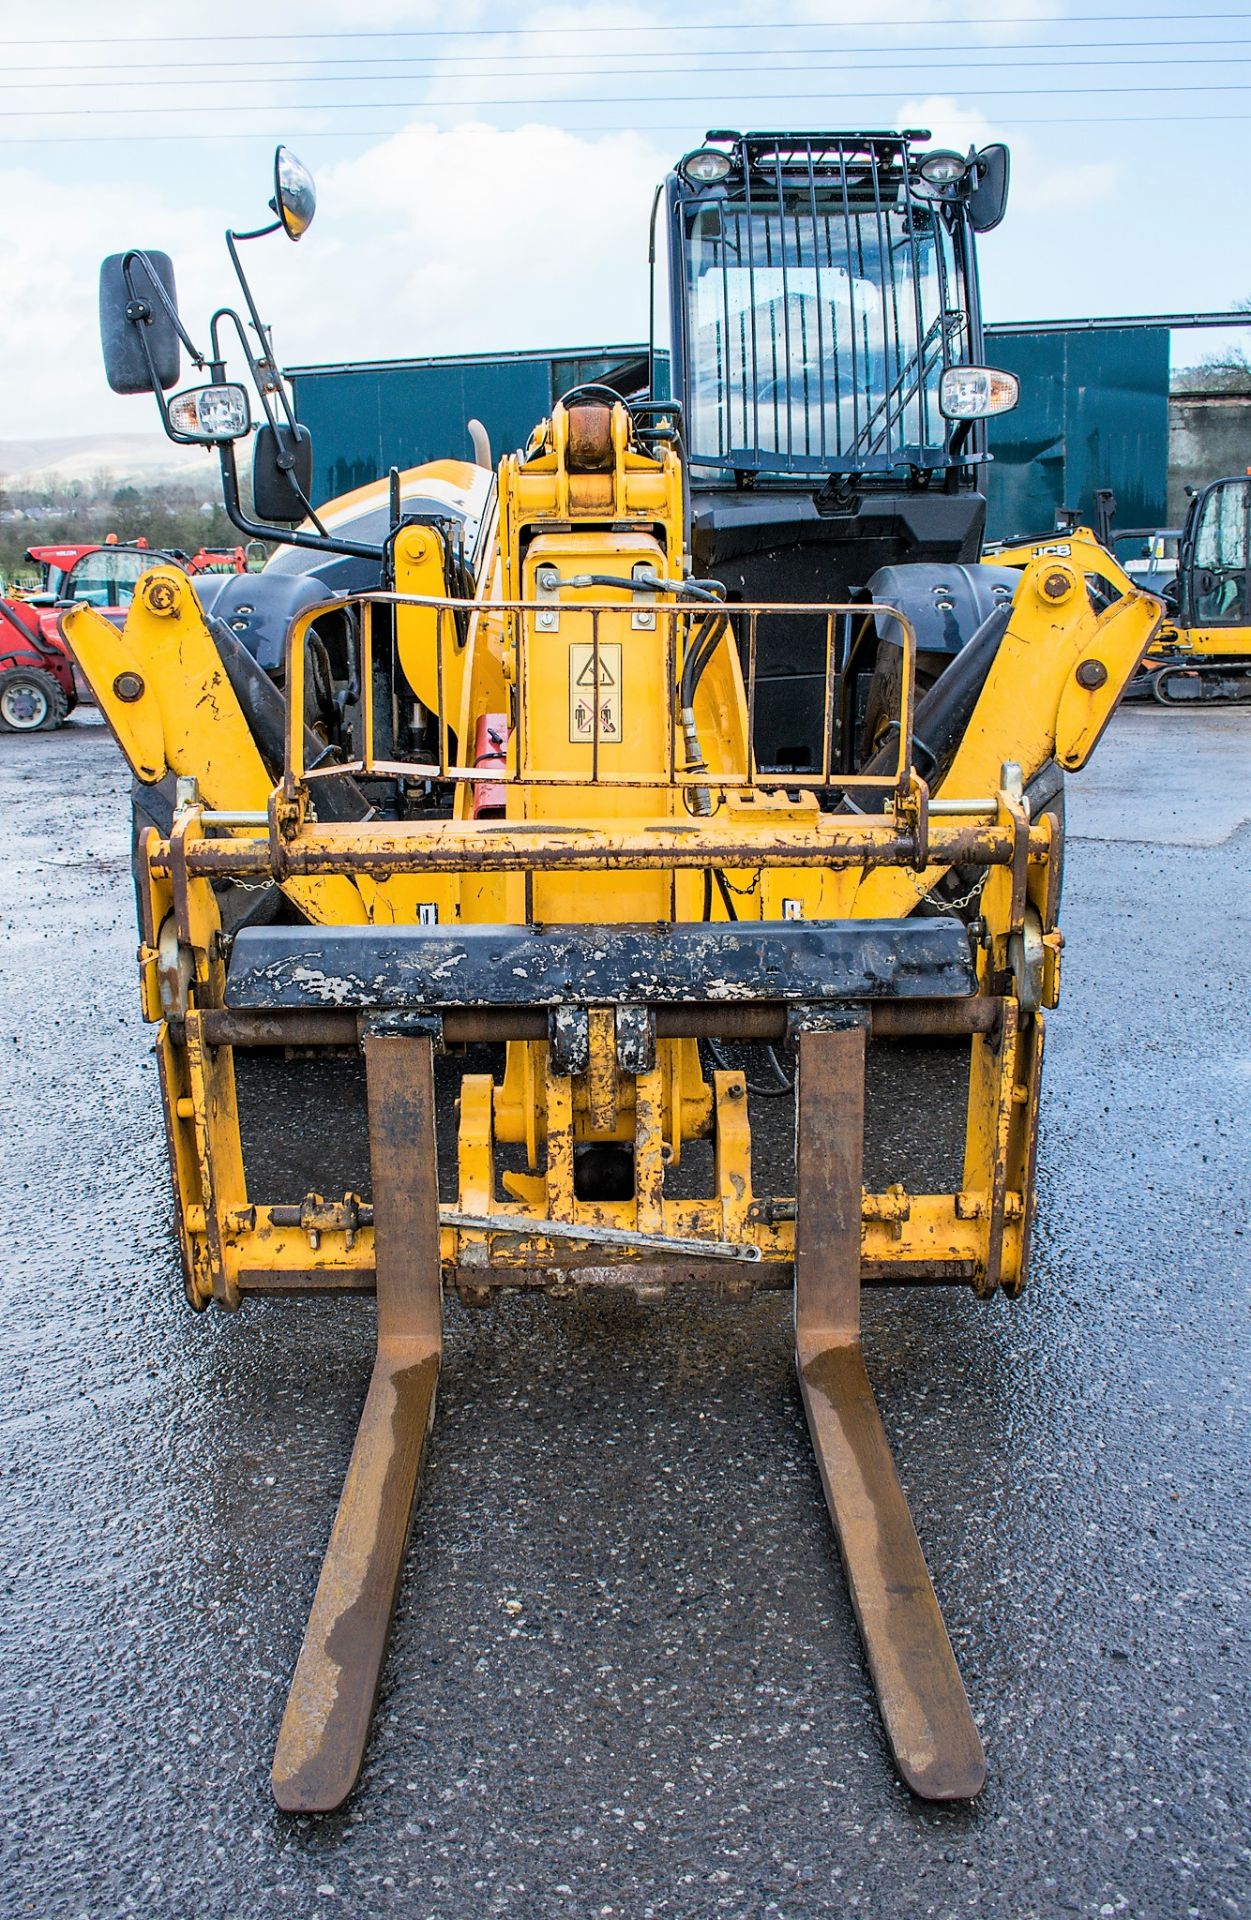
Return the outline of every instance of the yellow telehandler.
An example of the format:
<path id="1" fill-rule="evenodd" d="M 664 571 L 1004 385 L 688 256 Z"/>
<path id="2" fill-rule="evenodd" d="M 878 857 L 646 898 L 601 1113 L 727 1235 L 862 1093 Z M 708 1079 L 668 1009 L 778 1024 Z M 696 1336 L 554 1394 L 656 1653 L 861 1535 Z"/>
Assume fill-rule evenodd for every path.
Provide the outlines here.
<path id="1" fill-rule="evenodd" d="M 921 135 L 718 135 L 674 169 L 666 201 L 682 334 L 673 395 L 572 391 L 491 474 L 472 462 L 394 475 L 349 510 L 309 514 L 288 541 L 311 567 L 276 628 L 161 565 L 142 578 L 123 632 L 85 608 L 65 618 L 66 637 L 150 805 L 139 834 L 140 992 L 156 1037 L 186 1289 L 193 1307 L 237 1308 L 250 1294 L 377 1293 L 377 1358 L 272 1763 L 278 1805 L 311 1813 L 342 1804 L 362 1764 L 439 1376 L 445 1294 L 480 1307 L 508 1289 L 790 1290 L 801 1393 L 889 1745 L 911 1791 L 937 1801 L 977 1795 L 984 1755 L 860 1353 L 861 1287 L 952 1284 L 1017 1296 L 1027 1279 L 1044 1019 L 1060 993 L 1061 775 L 1086 762 L 1162 616 L 1087 533 L 999 578 L 970 564 L 977 424 L 1008 388 L 981 364 L 971 241 L 1006 189 L 1006 157 L 928 154 Z M 134 252 L 105 262 L 101 318 L 113 384 L 155 390 L 174 433 L 219 442 L 232 510 L 234 445 L 250 415 L 214 338 L 206 384 L 166 401 L 186 334 L 162 258 Z M 946 1176 L 866 1181 L 866 1056 L 890 1055 L 904 1089 L 915 1043 L 942 1043 L 963 1092 Z M 308 498 L 307 448 L 269 362 L 247 347 L 268 414 L 257 451 L 258 513 Z M 753 1151 L 754 1096 L 740 1049 L 793 1085 L 794 1162 L 768 1168 Z M 284 1140 L 280 1106 L 256 1122 L 255 1073 L 312 1058 L 324 1069 L 316 1121 Z M 281 150 L 274 206 L 290 232 L 311 218 L 312 182 Z M 367 1164 L 340 1188 L 338 1126 L 363 1078 Z M 857 576 L 848 503 L 857 497 L 878 544 Z M 840 591 L 758 590 L 789 567 L 816 585 L 825 559 Z M 940 547 L 908 574 L 918 529 Z M 321 1169 L 293 1196 L 291 1168 Z"/>

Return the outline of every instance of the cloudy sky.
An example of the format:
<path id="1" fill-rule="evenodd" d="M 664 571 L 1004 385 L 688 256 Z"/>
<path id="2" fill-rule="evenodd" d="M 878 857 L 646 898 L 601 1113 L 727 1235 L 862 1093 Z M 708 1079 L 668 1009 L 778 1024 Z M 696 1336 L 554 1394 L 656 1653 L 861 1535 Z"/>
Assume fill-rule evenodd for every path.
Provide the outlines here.
<path id="1" fill-rule="evenodd" d="M 98 259 L 129 244 L 164 248 L 175 257 L 183 315 L 201 337 L 209 311 L 232 294 L 221 230 L 263 222 L 275 140 L 287 141 L 318 176 L 317 223 L 297 249 L 280 236 L 254 243 L 247 259 L 280 356 L 289 363 L 614 342 L 646 334 L 646 226 L 654 182 L 709 128 L 931 128 L 944 145 L 1003 137 L 1013 148 L 1013 195 L 1006 224 L 983 242 L 984 305 L 988 320 L 1225 309 L 1251 297 L 1245 153 L 1251 112 L 1251 0 L 1198 0 L 1188 13 L 1152 0 L 1004 0 L 666 0 L 666 4 L 509 6 L 465 0 L 453 11 L 435 0 L 311 0 L 278 15 L 242 0 L 129 0 L 125 9 L 59 0 L 44 38 L 36 9 L 0 0 L 0 250 L 6 290 L 0 305 L 0 438 L 152 429 L 152 403 L 107 393 L 95 333 Z"/>

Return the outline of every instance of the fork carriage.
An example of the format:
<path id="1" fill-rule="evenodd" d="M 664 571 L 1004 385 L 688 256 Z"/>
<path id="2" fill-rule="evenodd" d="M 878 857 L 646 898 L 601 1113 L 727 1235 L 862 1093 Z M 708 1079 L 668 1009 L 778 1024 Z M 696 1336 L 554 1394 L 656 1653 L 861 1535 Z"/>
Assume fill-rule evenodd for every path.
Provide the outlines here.
<path id="1" fill-rule="evenodd" d="M 794 1286 L 797 1366 L 807 1415 L 889 1739 L 913 1791 L 937 1799 L 973 1796 L 984 1778 L 981 1748 L 860 1355 L 859 1292 L 863 1280 L 1021 1285 L 1031 1209 L 1031 1157 L 1044 1017 L 1008 991 L 981 990 L 967 930 L 955 916 L 901 919 L 538 926 L 281 927 L 239 931 L 219 972 L 219 1001 L 165 1020 L 160 1044 L 167 1115 L 180 1182 L 184 1249 L 193 1292 L 232 1304 L 249 1291 L 371 1287 L 378 1295 L 378 1350 L 364 1413 L 278 1742 L 272 1781 L 281 1806 L 310 1811 L 340 1804 L 360 1768 L 438 1377 L 443 1286 L 480 1305 L 504 1288 L 623 1284 L 649 1296 L 668 1286 L 711 1284 L 740 1299 L 759 1286 Z M 251 1202 L 245 1186 L 232 1072 L 238 1048 L 362 1046 L 367 1080 L 372 1202 L 310 1195 L 298 1209 Z M 949 1195 L 863 1190 L 865 1047 L 874 1034 L 966 1038 L 972 1051 L 970 1117 L 962 1188 Z M 795 1042 L 798 1054 L 795 1194 L 757 1195 L 744 1074 L 722 1069 L 698 1080 L 700 1035 Z M 510 1061 L 501 1084 L 477 1073 L 461 1079 L 455 1205 L 439 1206 L 434 1093 L 435 1047 L 504 1039 Z M 1050 824 L 1031 830 L 1011 788 L 996 801 L 997 820 L 943 829 L 949 852 L 1043 883 L 1051 853 Z M 168 845 L 148 848 L 154 888 L 190 898 L 247 845 L 206 836 L 204 811 L 187 810 Z M 482 856 L 528 875 L 597 871 L 580 835 L 493 836 Z M 576 1143 L 599 1136 L 629 1146 L 633 1193 L 626 1201 L 578 1197 Z M 714 1190 L 698 1198 L 666 1198 L 664 1180 L 686 1137 L 713 1141 Z M 614 834 L 622 859 L 670 854 L 670 881 L 717 855 L 713 826 L 657 848 Z M 530 1118 L 533 1174 L 497 1173 L 497 1137 L 516 1140 Z M 285 846 L 287 868 L 314 875 L 320 855 L 298 833 Z M 387 829 L 385 858 L 394 874 L 417 851 Z M 761 837 L 751 861 L 793 859 Z M 513 1108 L 510 1081 L 528 1090 L 529 1104 Z M 843 826 L 845 858 L 860 833 Z"/>

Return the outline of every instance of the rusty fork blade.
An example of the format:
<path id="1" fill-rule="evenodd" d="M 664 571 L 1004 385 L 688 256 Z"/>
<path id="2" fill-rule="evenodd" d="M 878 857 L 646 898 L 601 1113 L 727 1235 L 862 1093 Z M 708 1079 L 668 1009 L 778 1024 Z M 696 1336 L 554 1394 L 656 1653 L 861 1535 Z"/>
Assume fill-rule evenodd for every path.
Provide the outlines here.
<path id="1" fill-rule="evenodd" d="M 343 1803 L 356 1783 L 363 1760 L 410 1529 L 425 1441 L 433 1417 L 440 1360 L 438 1348 L 419 1342 L 397 1342 L 379 1349 L 331 1537 L 282 1721 L 272 1769 L 272 1788 L 277 1805 L 290 1812 L 329 1812 Z"/>
<path id="2" fill-rule="evenodd" d="M 930 1800 L 974 1798 L 985 1782 L 985 1764 L 981 1744 L 862 1358 L 860 1339 L 861 1226 L 866 1025 L 857 1021 L 838 1031 L 805 1033 L 800 1040 L 797 1122 L 797 1211 L 795 1277 L 796 1360 L 807 1419 L 885 1729 L 900 1773 L 913 1793 Z"/>
<path id="3" fill-rule="evenodd" d="M 431 1043 L 423 1038 L 369 1035 L 365 1040 L 377 1274 L 378 1346 L 366 1401 L 277 1742 L 271 1778 L 276 1803 L 290 1812 L 329 1812 L 344 1803 L 360 1773 L 405 1556 L 426 1438 L 432 1421 L 441 1356 L 441 1291 Z"/>
<path id="4" fill-rule="evenodd" d="M 912 1792 L 927 1800 L 968 1800 L 981 1792 L 986 1772 L 982 1746 L 857 1342 L 798 1352 L 801 1391 L 822 1481 L 884 1725 L 901 1777 Z"/>

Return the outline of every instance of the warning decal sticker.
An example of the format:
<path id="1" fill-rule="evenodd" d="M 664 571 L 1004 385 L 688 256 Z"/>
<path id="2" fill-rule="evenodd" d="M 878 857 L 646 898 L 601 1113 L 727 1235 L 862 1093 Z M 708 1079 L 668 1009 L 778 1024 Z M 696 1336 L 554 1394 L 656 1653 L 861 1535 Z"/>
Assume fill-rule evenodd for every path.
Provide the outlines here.
<path id="1" fill-rule="evenodd" d="M 573 642 L 569 651 L 569 683 L 570 703 L 569 736 L 571 743 L 592 742 L 596 736 L 596 714 L 598 709 L 598 738 L 603 743 L 619 743 L 622 738 L 621 698 L 622 648 L 618 642 L 600 642 L 597 662 L 593 645 L 588 642 Z"/>

